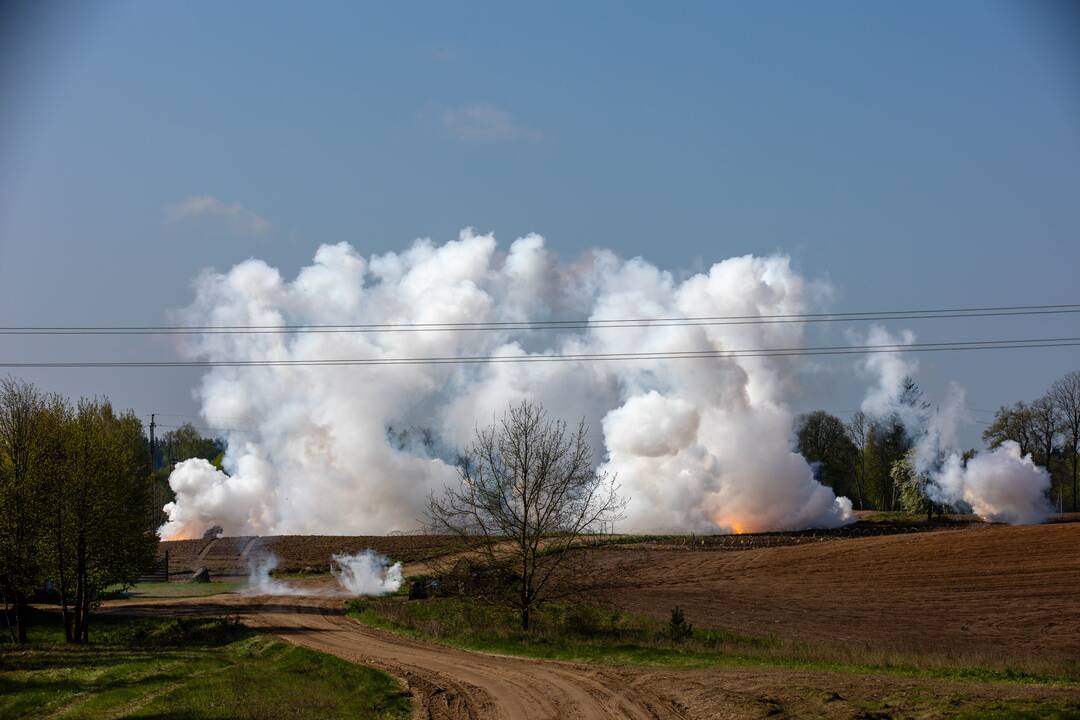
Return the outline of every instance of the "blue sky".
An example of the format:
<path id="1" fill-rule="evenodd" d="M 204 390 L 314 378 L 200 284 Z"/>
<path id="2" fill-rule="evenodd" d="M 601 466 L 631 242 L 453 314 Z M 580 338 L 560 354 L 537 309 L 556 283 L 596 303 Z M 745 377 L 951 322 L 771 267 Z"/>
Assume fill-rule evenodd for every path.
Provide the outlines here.
<path id="1" fill-rule="evenodd" d="M 468 225 L 504 240 L 537 231 L 564 257 L 598 245 L 675 270 L 692 270 L 735 254 L 786 251 L 804 275 L 833 283 L 837 310 L 1079 302 L 1080 298 L 1080 76 L 1066 15 L 1050 13 L 1051 4 L 957 0 L 953 2 L 587 3 L 151 3 L 63 4 L 6 15 L 0 73 L 0 319 L 5 325 L 160 323 L 167 310 L 190 302 L 190 280 L 202 266 L 225 268 L 254 254 L 292 274 L 321 243 L 348 241 L 365 253 L 399 249 L 418 236 L 447 241 Z M 1057 376 L 1080 366 L 1076 348 L 923 357 L 920 380 L 931 394 L 960 379 L 977 409 L 1036 395 Z M 194 413 L 192 372 L 82 370 L 28 374 L 43 385 L 73 394 L 104 394 L 140 412 Z M 16 339 L 0 337 L 0 356 L 12 359 L 163 357 L 172 352 L 162 343 Z M 1068 316 L 1046 321 L 912 325 L 923 340 L 1079 335 L 1077 320 Z M 837 372 L 798 404 L 845 412 L 864 390 Z M 202 197 L 201 206 L 178 207 L 185 199 Z"/>

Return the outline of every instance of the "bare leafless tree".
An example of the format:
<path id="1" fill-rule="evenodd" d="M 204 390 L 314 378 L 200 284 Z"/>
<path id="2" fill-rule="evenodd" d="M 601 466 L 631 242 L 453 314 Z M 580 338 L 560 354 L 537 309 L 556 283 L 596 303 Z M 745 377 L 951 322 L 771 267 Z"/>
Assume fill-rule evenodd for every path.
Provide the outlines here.
<path id="1" fill-rule="evenodd" d="M 1036 439 L 1035 434 L 1034 417 L 1031 407 L 1021 401 L 1011 406 L 1003 406 L 996 412 L 992 423 L 983 430 L 982 437 L 991 449 L 997 448 L 1008 440 L 1018 443 L 1021 455 L 1027 455 L 1033 450 Z"/>
<path id="2" fill-rule="evenodd" d="M 1051 386 L 1050 395 L 1057 410 L 1060 426 L 1065 439 L 1065 445 L 1071 458 L 1072 476 L 1072 499 L 1071 508 L 1073 512 L 1077 512 L 1078 458 L 1080 451 L 1080 371 L 1072 371 Z"/>
<path id="3" fill-rule="evenodd" d="M 864 509 L 864 488 L 866 480 L 866 461 L 867 447 L 870 431 L 870 422 L 864 412 L 860 410 L 855 412 L 847 426 L 847 432 L 859 454 L 859 462 L 855 470 L 857 497 L 860 510 Z"/>
<path id="4" fill-rule="evenodd" d="M 431 531 L 459 536 L 487 569 L 510 581 L 501 599 L 519 614 L 523 628 L 528 629 L 532 610 L 559 594 L 558 572 L 569 552 L 584 536 L 621 517 L 624 506 L 614 477 L 595 469 L 584 422 L 571 431 L 563 420 L 549 419 L 542 405 L 527 400 L 510 407 L 499 421 L 486 429 L 478 429 L 473 443 L 465 452 L 459 465 L 460 484 L 446 488 L 441 496 L 431 494 L 428 517 Z"/>
<path id="5" fill-rule="evenodd" d="M 1050 470 L 1050 465 L 1056 442 L 1060 433 L 1060 420 L 1054 404 L 1053 398 L 1048 394 L 1030 403 L 1029 408 L 1033 440 L 1033 446 L 1032 450 L 1035 455 L 1036 462 Z"/>

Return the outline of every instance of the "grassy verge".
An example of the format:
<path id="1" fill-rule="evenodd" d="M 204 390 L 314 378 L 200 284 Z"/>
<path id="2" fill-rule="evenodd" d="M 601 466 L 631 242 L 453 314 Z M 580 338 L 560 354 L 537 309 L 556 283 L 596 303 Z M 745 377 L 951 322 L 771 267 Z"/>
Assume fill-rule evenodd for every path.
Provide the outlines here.
<path id="1" fill-rule="evenodd" d="M 51 615 L 40 614 L 28 648 L 4 647 L 0 652 L 0 718 L 42 717 L 71 718 L 123 717 L 216 719 L 221 718 L 407 718 L 410 703 L 394 680 L 381 672 L 256 634 L 229 619 L 141 619 L 104 616 L 95 618 L 91 630 L 93 642 L 85 648 L 62 643 L 62 628 Z"/>
<path id="2" fill-rule="evenodd" d="M 152 582 L 138 583 L 123 590 L 118 586 L 109 590 L 112 598 L 172 598 L 201 597 L 237 591 L 246 587 L 246 582 L 232 581 L 214 581 L 207 583 L 171 582 Z"/>
<path id="3" fill-rule="evenodd" d="M 739 666 L 777 666 L 832 671 L 887 674 L 985 682 L 1011 682 L 1080 687 L 1080 665 L 1060 663 L 1039 667 L 1015 667 L 987 662 L 967 664 L 956 659 L 881 653 L 858 648 L 823 648 L 771 638 L 751 637 L 697 628 L 689 639 L 673 643 L 667 624 L 609 609 L 581 604 L 551 604 L 535 614 L 530 631 L 523 631 L 512 611 L 464 599 L 446 598 L 412 601 L 397 597 L 349 601 L 349 615 L 368 625 L 469 650 L 550 659 L 607 664 L 678 667 Z"/>

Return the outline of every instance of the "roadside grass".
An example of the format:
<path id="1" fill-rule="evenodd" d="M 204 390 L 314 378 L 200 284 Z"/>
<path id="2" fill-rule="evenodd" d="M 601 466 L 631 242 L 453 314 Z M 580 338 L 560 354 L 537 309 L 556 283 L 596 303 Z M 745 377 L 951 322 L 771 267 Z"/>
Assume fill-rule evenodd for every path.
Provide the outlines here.
<path id="1" fill-rule="evenodd" d="M 110 599 L 169 598 L 204 597 L 224 593 L 235 592 L 247 586 L 247 582 L 235 581 L 214 581 L 207 583 L 178 582 L 148 582 L 138 583 L 125 589 L 120 586 L 111 587 L 106 591 Z"/>
<path id="2" fill-rule="evenodd" d="M 522 631 L 516 614 L 504 608 L 465 598 L 438 598 L 410 601 L 399 595 L 375 599 L 360 599 L 347 602 L 347 614 L 366 625 L 473 651 L 590 663 L 684 668 L 718 666 L 765 666 L 985 682 L 1003 682 L 1080 687 L 1080 662 L 1017 663 L 1008 659 L 984 657 L 953 657 L 879 651 L 857 646 L 818 646 L 769 637 L 752 637 L 712 630 L 695 629 L 691 637 L 681 642 L 672 642 L 667 624 L 614 609 L 585 604 L 555 603 L 544 606 L 534 614 L 530 630 Z"/>
<path id="3" fill-rule="evenodd" d="M 965 709 L 959 710 L 954 717 L 958 720 L 1080 720 L 1080 704 L 1062 704 L 1046 702 L 1014 700 L 1009 700 L 980 705 Z"/>
<path id="4" fill-rule="evenodd" d="M 36 612 L 28 647 L 4 646 L 0 651 L 0 718 L 54 717 L 59 718 L 97 718 L 101 717 L 222 719 L 227 718 L 340 718 L 393 719 L 409 717 L 409 699 L 393 679 L 379 671 L 259 635 L 229 618 L 162 619 L 97 616 L 92 619 L 90 644 L 83 647 L 65 644 L 56 613 Z"/>

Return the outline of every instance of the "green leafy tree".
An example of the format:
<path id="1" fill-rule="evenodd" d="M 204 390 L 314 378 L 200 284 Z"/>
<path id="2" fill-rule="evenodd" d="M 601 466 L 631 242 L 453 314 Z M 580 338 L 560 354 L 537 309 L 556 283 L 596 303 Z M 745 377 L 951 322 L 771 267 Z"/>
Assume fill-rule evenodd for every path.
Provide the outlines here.
<path id="1" fill-rule="evenodd" d="M 929 476 L 925 473 L 916 472 L 911 462 L 910 453 L 894 461 L 890 474 L 899 495 L 901 507 L 907 512 L 915 514 L 926 514 L 928 521 L 932 519 L 935 510 L 942 514 L 942 508 L 933 501 L 928 492 L 930 481 Z"/>
<path id="2" fill-rule="evenodd" d="M 192 458 L 206 459 L 221 471 L 224 456 L 225 444 L 223 440 L 202 435 L 196 427 L 190 423 L 185 423 L 179 427 L 164 434 L 155 443 L 155 452 L 157 463 L 161 465 L 154 470 L 151 481 L 150 525 L 156 529 L 168 519 L 163 510 L 164 505 L 176 499 L 169 482 L 169 478 L 176 464 Z"/>
<path id="3" fill-rule="evenodd" d="M 895 414 L 884 420 L 872 423 L 869 435 L 869 470 L 879 509 L 890 511 L 895 509 L 897 489 L 891 475 L 891 470 L 895 462 L 904 456 L 911 447 L 911 443 L 907 429 L 899 415 Z"/>
<path id="4" fill-rule="evenodd" d="M 814 465 L 817 479 L 830 487 L 839 495 L 850 495 L 856 487 L 856 462 L 859 452 L 849 436 L 846 427 L 841 419 L 824 411 L 819 410 L 800 416 L 796 421 L 796 434 L 798 450 L 806 460 Z"/>
<path id="5" fill-rule="evenodd" d="M 66 569 L 58 588 L 64 607 L 72 606 L 69 641 L 87 642 L 91 610 L 99 605 L 105 589 L 113 585 L 131 585 L 153 560 L 158 537 L 147 528 L 145 520 L 149 499 L 149 456 L 140 421 L 131 412 L 118 416 L 107 402 L 82 400 L 71 417 L 66 445 L 67 469 L 57 495 L 64 500 L 56 527 L 54 567 Z"/>
<path id="6" fill-rule="evenodd" d="M 220 439 L 203 436 L 191 423 L 185 423 L 179 427 L 166 433 L 161 437 L 159 445 L 164 455 L 165 464 L 170 466 L 188 459 L 201 458 L 211 462 L 223 452 L 224 444 Z"/>
<path id="7" fill-rule="evenodd" d="M 0 379 L 0 575 L 7 626 L 13 642 L 27 642 L 29 598 L 41 581 L 43 573 L 41 554 L 42 533 L 40 520 L 42 508 L 42 474 L 39 466 L 40 446 L 38 438 L 45 398 L 30 384 L 10 378 Z"/>
<path id="8" fill-rule="evenodd" d="M 871 425 L 868 444 L 874 461 L 872 478 L 876 487 L 876 494 L 879 499 L 879 508 L 883 510 L 895 510 L 897 506 L 899 489 L 893 479 L 891 471 L 894 464 L 910 450 L 913 444 L 910 430 L 904 422 L 913 418 L 917 425 L 921 425 L 929 408 L 929 403 L 924 400 L 921 389 L 911 377 L 904 377 L 896 402 L 896 410 L 886 417 L 875 420 Z"/>

